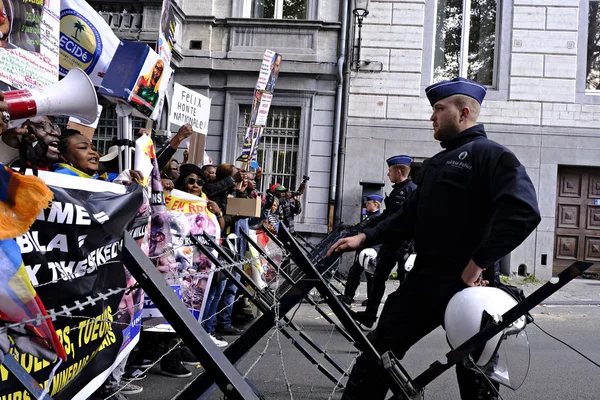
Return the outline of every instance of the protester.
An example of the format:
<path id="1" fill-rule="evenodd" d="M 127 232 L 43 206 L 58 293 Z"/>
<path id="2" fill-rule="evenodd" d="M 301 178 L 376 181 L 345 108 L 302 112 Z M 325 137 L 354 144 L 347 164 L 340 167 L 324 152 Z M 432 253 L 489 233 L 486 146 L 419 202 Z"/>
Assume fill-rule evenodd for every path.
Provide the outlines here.
<path id="1" fill-rule="evenodd" d="M 0 161 L 7 165 L 16 164 L 19 158 L 19 149 L 21 145 L 21 141 L 28 143 L 35 143 L 34 150 L 38 169 L 43 170 L 49 170 L 51 165 L 59 161 L 59 150 L 57 148 L 61 134 L 61 129 L 46 116 L 37 116 L 23 122 L 19 127 L 6 130 L 2 135 L 0 139 Z"/>
<path id="2" fill-rule="evenodd" d="M 99 161 L 100 157 L 90 139 L 83 135 L 79 131 L 72 129 L 65 129 L 61 136 L 57 147 L 60 153 L 59 158 L 62 162 L 54 165 L 54 172 L 57 173 L 91 179 L 108 179 L 105 173 L 101 178 L 98 174 Z M 112 372 L 96 394 L 100 398 L 111 396 L 118 400 L 126 399 L 125 395 L 140 393 L 143 389 L 142 387 L 131 383 L 123 385 L 121 381 L 124 374 L 127 361 L 127 356 Z M 141 182 L 144 178 L 139 171 L 131 170 L 129 172 L 131 178 Z"/>
<path id="3" fill-rule="evenodd" d="M 211 200 L 206 198 L 206 196 L 203 192 L 203 187 L 205 184 L 204 176 L 201 169 L 193 164 L 182 164 L 180 171 L 180 175 L 175 184 L 175 189 L 181 190 L 199 197 L 207 199 L 207 209 L 209 211 L 217 216 L 221 230 L 223 230 L 225 226 L 224 216 L 218 204 Z"/>
<path id="4" fill-rule="evenodd" d="M 208 183 L 212 183 L 216 181 L 216 168 L 215 166 L 211 164 L 207 164 L 202 167 L 202 171 Z"/>
<path id="5" fill-rule="evenodd" d="M 162 170 L 160 176 L 164 179 L 168 179 L 174 182 L 178 179 L 180 174 L 179 170 L 180 166 L 179 162 L 176 159 L 172 158 Z"/>
<path id="6" fill-rule="evenodd" d="M 298 195 L 292 195 L 287 188 L 280 184 L 278 183 L 271 186 L 271 191 L 279 201 L 279 214 L 281 220 L 291 232 L 294 232 L 294 217 L 301 213 L 301 205 Z"/>
<path id="7" fill-rule="evenodd" d="M 170 141 L 168 145 L 167 145 L 157 152 L 157 160 L 158 166 L 161 171 L 169 162 L 173 157 L 179 148 L 180 144 L 186 139 L 190 137 L 193 133 L 193 127 L 189 124 L 185 124 L 179 128 L 177 133 Z M 139 134 L 147 134 L 146 129 L 141 129 Z M 187 163 L 187 159 L 185 156 L 183 163 Z"/>
<path id="8" fill-rule="evenodd" d="M 225 285 L 225 280 L 219 275 L 215 281 L 214 276 L 206 297 L 204 319 L 213 316 L 208 320 L 204 324 L 205 329 L 215 344 L 220 347 L 227 346 L 228 343 L 215 337 L 214 328 L 216 319 L 214 315 Z M 181 167 L 181 173 L 179 178 L 175 184 L 175 188 L 206 199 L 206 197 L 202 190 L 205 183 L 202 169 L 192 164 L 183 164 Z M 217 216 L 221 230 L 224 228 L 224 222 L 223 215 L 220 208 L 215 201 L 207 200 L 207 210 Z M 183 354 L 184 360 L 189 360 L 191 354 L 189 350 Z"/>

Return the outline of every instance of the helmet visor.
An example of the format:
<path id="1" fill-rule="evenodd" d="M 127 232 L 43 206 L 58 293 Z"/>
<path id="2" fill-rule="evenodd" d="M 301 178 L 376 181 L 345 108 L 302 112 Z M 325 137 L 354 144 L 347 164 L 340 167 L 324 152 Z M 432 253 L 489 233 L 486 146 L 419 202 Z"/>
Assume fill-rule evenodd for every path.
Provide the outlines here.
<path id="1" fill-rule="evenodd" d="M 502 338 L 494 355 L 483 368 L 473 364 L 473 369 L 485 375 L 490 379 L 514 390 L 518 390 L 523 383 L 528 373 L 530 364 L 530 348 L 527 334 L 524 329 L 508 329 L 503 332 Z"/>

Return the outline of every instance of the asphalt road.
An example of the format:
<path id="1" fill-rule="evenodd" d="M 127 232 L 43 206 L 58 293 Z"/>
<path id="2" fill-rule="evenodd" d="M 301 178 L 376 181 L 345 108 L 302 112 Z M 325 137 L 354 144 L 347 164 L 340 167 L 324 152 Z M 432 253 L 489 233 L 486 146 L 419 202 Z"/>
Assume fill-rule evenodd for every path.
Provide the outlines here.
<path id="1" fill-rule="evenodd" d="M 505 400 L 513 399 L 540 400 L 554 399 L 567 400 L 600 400 L 600 369 L 587 361 L 574 352 L 543 333 L 536 326 L 529 326 L 527 330 L 529 337 L 531 353 L 531 365 L 526 381 L 517 392 L 502 387 L 501 394 Z M 339 399 L 342 392 L 333 390 L 335 384 L 328 379 L 295 348 L 288 339 L 280 335 L 281 353 L 276 334 L 270 342 L 266 352 L 248 375 L 265 399 L 292 399 L 285 382 L 287 378 L 294 399 Z M 536 323 L 549 332 L 567 342 L 600 364 L 600 306 L 575 306 L 567 307 L 557 306 L 553 307 L 538 307 L 534 313 Z M 308 305 L 302 305 L 293 320 L 347 369 L 357 353 L 350 344 Z M 414 346 L 404 359 L 403 366 L 415 376 L 436 360 L 443 360 L 443 355 L 449 350 L 442 330 L 438 329 Z M 133 400 L 161 400 L 173 398 L 191 379 L 179 379 L 162 376 L 155 367 L 144 381 L 139 382 L 145 388 L 141 394 L 128 396 Z M 460 399 L 454 371 L 450 370 L 427 387 L 425 395 L 426 400 Z M 266 346 L 267 334 L 237 366 L 244 374 Z M 220 400 L 223 396 L 218 389 L 207 398 Z M 338 377 L 340 373 L 327 364 L 329 369 Z M 194 370 L 194 376 L 203 370 L 199 368 Z"/>

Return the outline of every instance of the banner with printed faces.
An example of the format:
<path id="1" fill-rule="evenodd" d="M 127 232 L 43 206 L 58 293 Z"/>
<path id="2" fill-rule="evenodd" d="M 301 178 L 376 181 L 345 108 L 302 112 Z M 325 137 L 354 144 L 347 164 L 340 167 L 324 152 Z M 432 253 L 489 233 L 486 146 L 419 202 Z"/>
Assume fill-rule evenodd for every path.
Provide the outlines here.
<path id="1" fill-rule="evenodd" d="M 242 142 L 242 150 L 241 155 L 235 160 L 246 163 L 253 161 L 256 157 L 263 131 L 263 127 L 267 124 L 267 120 L 273 97 L 274 88 L 277 81 L 282 60 L 282 55 L 271 50 L 267 49 L 264 54 L 259 75 L 255 89 L 248 128 Z"/>
<path id="2" fill-rule="evenodd" d="M 121 263 L 122 237 L 126 229 L 139 240 L 146 234 L 148 223 L 147 210 L 142 205 L 143 195 L 142 187 L 136 184 L 126 186 L 94 180 L 41 171 L 40 176 L 55 194 L 52 205 L 41 213 L 26 235 L 16 238 L 29 277 L 47 310 L 61 311 L 63 306 L 71 307 L 90 299 L 99 298 L 93 303 L 72 312 L 72 317 L 59 316 L 53 323 L 67 354 L 67 360 L 58 366 L 48 393 L 55 399 L 86 399 L 103 383 L 110 373 L 133 348 L 139 339 L 143 293 L 138 289 L 126 294 L 122 293 L 102 298 L 98 295 L 130 286 L 135 282 Z M 47 385 L 50 375 L 56 364 L 41 360 L 12 348 L 11 353 L 24 368 L 41 384 Z M 0 398 L 21 399 L 29 398 L 29 394 L 5 367 L 0 366 Z"/>
<path id="3" fill-rule="evenodd" d="M 59 37 L 61 0 L 34 1 L 28 0 L 5 0 L 0 2 L 0 80 L 14 88 L 20 89 L 42 87 L 58 82 L 59 58 Z M 3 90 L 10 89 L 5 86 Z"/>
<path id="4" fill-rule="evenodd" d="M 216 216 L 207 210 L 207 200 L 178 190 L 174 190 L 163 197 L 166 208 L 162 211 L 152 211 L 151 228 L 149 244 L 149 256 L 163 276 L 197 320 L 201 322 L 206 300 L 206 295 L 211 283 L 214 266 L 204 254 L 194 246 L 188 236 L 192 235 L 197 236 L 206 233 L 217 242 L 220 240 L 220 228 Z M 150 298 L 146 296 L 143 313 L 144 326 L 153 325 L 148 331 L 169 332 L 174 331 L 153 303 Z M 202 237 L 197 238 L 202 241 Z"/>
<path id="5" fill-rule="evenodd" d="M 98 12 L 93 9 L 85 0 L 62 0 L 58 1 L 60 8 L 60 75 L 65 76 L 72 68 L 79 68 L 86 72 L 95 86 L 100 86 L 118 46 L 120 41 L 107 23 Z"/>
<path id="6" fill-rule="evenodd" d="M 173 47 L 175 40 L 175 32 L 177 23 L 170 0 L 163 0 L 159 30 L 158 47 L 157 45 L 159 57 L 164 60 L 167 65 L 169 65 L 171 60 Z"/>

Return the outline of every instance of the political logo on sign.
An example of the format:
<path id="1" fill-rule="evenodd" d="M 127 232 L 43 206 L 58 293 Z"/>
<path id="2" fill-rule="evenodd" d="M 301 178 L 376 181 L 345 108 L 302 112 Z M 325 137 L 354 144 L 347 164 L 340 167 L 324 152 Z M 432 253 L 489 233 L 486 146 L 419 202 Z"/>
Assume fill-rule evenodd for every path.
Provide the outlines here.
<path id="1" fill-rule="evenodd" d="M 61 75 L 66 75 L 72 68 L 80 68 L 88 74 L 95 86 L 99 86 L 120 42 L 112 30 L 100 15 L 85 2 L 73 0 L 62 0 L 60 16 L 60 60 L 59 71 Z"/>
<path id="2" fill-rule="evenodd" d="M 102 51 L 102 38 L 94 25 L 86 18 L 76 11 L 68 9 L 61 12 L 61 21 L 60 46 L 63 51 L 63 55 L 60 59 L 60 69 L 61 73 L 66 74 L 71 68 L 80 68 L 89 74 L 95 66 Z"/>

